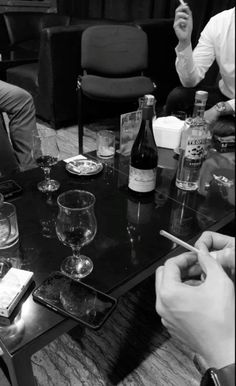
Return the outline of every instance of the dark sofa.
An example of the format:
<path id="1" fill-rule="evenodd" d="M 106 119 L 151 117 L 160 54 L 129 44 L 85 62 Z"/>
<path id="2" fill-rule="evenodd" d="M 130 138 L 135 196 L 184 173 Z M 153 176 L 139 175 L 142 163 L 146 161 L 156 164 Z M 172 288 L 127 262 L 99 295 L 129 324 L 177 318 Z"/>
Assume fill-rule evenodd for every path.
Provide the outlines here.
<path id="1" fill-rule="evenodd" d="M 49 122 L 55 129 L 72 124 L 76 123 L 77 115 L 76 80 L 81 71 L 80 62 L 80 41 L 83 30 L 92 24 L 103 23 L 113 23 L 118 24 L 119 22 L 107 19 L 89 19 L 83 20 L 66 16 L 58 20 L 60 25 L 47 27 L 41 29 L 39 36 L 40 43 L 39 48 L 39 57 L 38 62 L 26 64 L 7 69 L 7 81 L 17 85 L 26 89 L 33 95 L 35 103 L 37 116 L 43 120 Z M 173 28 L 173 19 L 147 19 L 145 20 L 135 20 L 130 24 L 138 24 L 147 33 L 149 46 L 149 63 L 147 73 L 157 85 L 156 93 L 157 105 L 162 106 L 165 102 L 167 95 L 179 82 L 175 69 L 175 53 L 174 48 L 177 43 Z"/>

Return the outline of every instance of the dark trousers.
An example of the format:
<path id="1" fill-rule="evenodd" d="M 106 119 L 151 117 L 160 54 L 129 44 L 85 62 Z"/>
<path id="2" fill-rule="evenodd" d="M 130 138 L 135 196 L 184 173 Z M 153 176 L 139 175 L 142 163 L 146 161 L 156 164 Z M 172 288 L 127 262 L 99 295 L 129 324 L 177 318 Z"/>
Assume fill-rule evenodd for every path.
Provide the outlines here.
<path id="1" fill-rule="evenodd" d="M 187 113 L 187 116 L 191 116 L 193 111 L 194 102 L 195 96 L 195 92 L 199 89 L 203 90 L 208 92 L 208 98 L 206 106 L 206 110 L 210 108 L 220 101 L 225 101 L 229 99 L 219 91 L 218 87 L 202 87 L 186 88 L 181 86 L 177 87 L 170 92 L 167 98 L 165 107 L 164 108 L 164 114 L 168 116 L 178 111 L 183 111 Z M 219 119 L 214 125 L 213 130 L 214 134 L 221 135 L 231 135 L 235 133 L 235 118 L 232 116 L 224 116 Z"/>

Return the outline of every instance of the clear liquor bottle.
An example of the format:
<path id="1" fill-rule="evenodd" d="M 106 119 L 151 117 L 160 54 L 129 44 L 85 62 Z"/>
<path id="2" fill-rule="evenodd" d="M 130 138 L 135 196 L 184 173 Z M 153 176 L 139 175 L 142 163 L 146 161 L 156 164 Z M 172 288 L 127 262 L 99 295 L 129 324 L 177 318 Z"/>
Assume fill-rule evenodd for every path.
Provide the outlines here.
<path id="1" fill-rule="evenodd" d="M 186 119 L 181 136 L 179 156 L 179 160 L 176 178 L 176 186 L 181 189 L 189 191 L 196 190 L 198 189 L 198 183 L 200 170 L 202 163 L 206 156 L 206 152 L 209 139 L 208 125 L 204 118 L 205 106 L 209 94 L 205 91 L 196 91 L 193 113 L 192 117 Z"/>
<path id="2" fill-rule="evenodd" d="M 128 186 L 131 191 L 139 195 L 146 195 L 154 192 L 156 185 L 156 179 L 158 159 L 158 155 L 157 148 L 154 137 L 152 124 L 154 113 L 155 100 L 154 95 L 144 95 L 142 111 L 142 120 L 140 128 L 131 151 L 129 171 L 129 179 Z"/>

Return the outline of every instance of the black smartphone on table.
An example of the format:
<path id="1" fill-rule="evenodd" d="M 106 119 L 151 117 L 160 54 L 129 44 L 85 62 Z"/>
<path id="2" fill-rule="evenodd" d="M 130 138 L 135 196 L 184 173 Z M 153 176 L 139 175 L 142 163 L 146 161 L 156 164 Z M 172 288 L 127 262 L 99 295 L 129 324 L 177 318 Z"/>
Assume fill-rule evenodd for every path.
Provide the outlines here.
<path id="1" fill-rule="evenodd" d="M 53 272 L 50 276 L 39 285 L 33 292 L 33 299 L 63 315 L 71 318 L 84 325 L 93 329 L 97 329 L 100 328 L 115 308 L 117 304 L 117 300 L 114 298 L 89 286 L 82 282 L 73 279 L 60 272 Z"/>
<path id="2" fill-rule="evenodd" d="M 8 180 L 0 182 L 0 193 L 2 193 L 5 199 L 15 196 L 21 193 L 22 191 L 22 187 L 19 185 L 13 180 Z"/>

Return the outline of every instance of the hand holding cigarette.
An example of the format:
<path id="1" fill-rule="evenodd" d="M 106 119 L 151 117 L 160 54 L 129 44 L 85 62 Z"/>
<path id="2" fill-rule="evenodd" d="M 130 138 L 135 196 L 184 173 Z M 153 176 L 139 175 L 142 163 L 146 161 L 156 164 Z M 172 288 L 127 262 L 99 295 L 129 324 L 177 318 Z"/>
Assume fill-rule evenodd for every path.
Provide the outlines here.
<path id="1" fill-rule="evenodd" d="M 188 45 L 191 43 L 192 23 L 192 14 L 190 9 L 187 3 L 183 0 L 179 0 L 179 5 L 176 10 L 175 15 L 174 27 L 176 35 L 179 40 L 179 43 L 183 45 L 183 49 Z"/>

